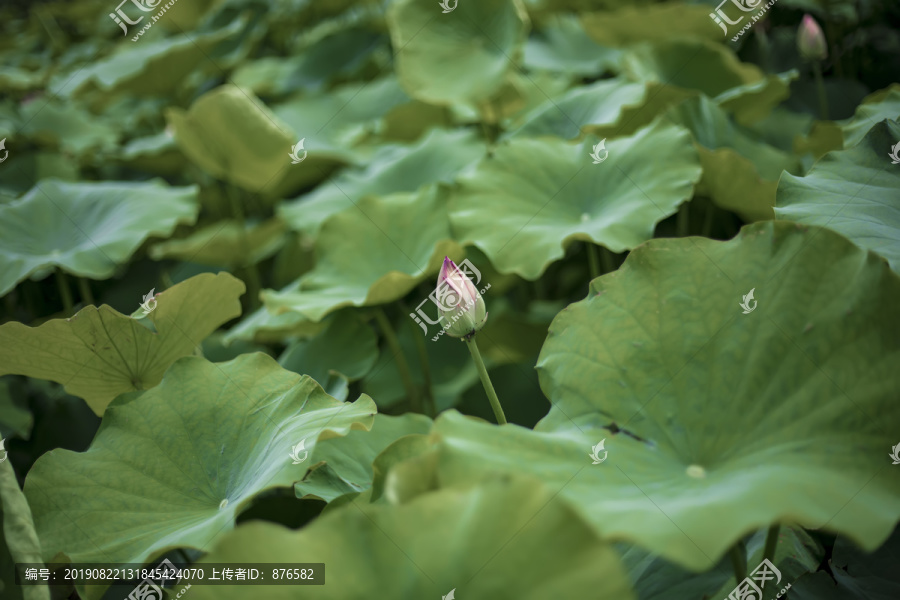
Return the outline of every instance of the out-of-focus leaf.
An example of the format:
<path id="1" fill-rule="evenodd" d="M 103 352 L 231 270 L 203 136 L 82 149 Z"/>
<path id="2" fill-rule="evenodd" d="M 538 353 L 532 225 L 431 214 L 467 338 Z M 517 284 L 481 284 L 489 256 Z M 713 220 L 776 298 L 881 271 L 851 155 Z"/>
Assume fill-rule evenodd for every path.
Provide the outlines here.
<path id="1" fill-rule="evenodd" d="M 255 225 L 244 225 L 232 220 L 223 221 L 205 227 L 196 231 L 185 239 L 174 239 L 156 244 L 150 248 L 149 254 L 154 260 L 174 259 L 227 268 L 237 268 L 255 264 L 273 255 L 284 243 L 285 224 L 277 219 L 272 219 Z"/>
<path id="2" fill-rule="evenodd" d="M 19 200 L 0 206 L 0 296 L 4 295 L 19 282 L 34 273 L 55 265 L 75 275 L 98 279 L 109 278 L 118 266 L 128 260 L 146 238 L 153 236 L 169 236 L 178 223 L 193 223 L 198 211 L 196 187 L 169 187 L 160 180 L 141 182 L 68 183 L 53 179 L 41 182 Z"/>
<path id="3" fill-rule="evenodd" d="M 687 38 L 720 42 L 724 41 L 717 27 L 713 26 L 709 16 L 710 10 L 704 5 L 673 2 L 664 4 L 651 4 L 640 6 L 622 6 L 610 11 L 594 12 L 582 15 L 581 19 L 585 30 L 592 38 L 602 45 L 612 47 L 625 46 L 639 42 L 648 41 L 656 42 L 673 38 Z"/>

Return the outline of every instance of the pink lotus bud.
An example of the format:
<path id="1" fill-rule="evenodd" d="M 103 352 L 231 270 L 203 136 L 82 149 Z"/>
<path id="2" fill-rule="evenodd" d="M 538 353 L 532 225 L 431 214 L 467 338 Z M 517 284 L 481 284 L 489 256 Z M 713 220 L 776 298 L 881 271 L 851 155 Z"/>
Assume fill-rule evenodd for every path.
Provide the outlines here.
<path id="1" fill-rule="evenodd" d="M 439 276 L 435 295 L 437 300 L 441 321 L 448 336 L 460 338 L 469 336 L 480 330 L 484 326 L 487 316 L 484 301 L 472 282 L 449 257 L 445 257 Z"/>
<path id="2" fill-rule="evenodd" d="M 805 14 L 798 31 L 797 40 L 797 46 L 800 54 L 804 59 L 811 60 L 824 60 L 827 56 L 827 45 L 822 31 L 815 19 L 808 14 Z"/>

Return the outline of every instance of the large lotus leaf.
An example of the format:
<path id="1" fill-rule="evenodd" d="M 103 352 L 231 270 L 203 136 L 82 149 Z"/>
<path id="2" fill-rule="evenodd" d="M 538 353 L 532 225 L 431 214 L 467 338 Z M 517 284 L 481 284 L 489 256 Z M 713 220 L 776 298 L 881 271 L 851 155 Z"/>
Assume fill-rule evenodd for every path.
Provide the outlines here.
<path id="1" fill-rule="evenodd" d="M 884 262 L 828 229 L 769 221 L 745 227 L 736 239 L 723 243 L 704 239 L 654 240 L 633 251 L 620 269 L 593 282 L 588 299 L 571 306 L 555 318 L 537 366 L 543 388 L 554 407 L 536 429 L 557 435 L 575 429 L 572 422 L 613 423 L 630 432 L 607 439 L 608 461 L 599 469 L 589 465 L 561 492 L 580 504 L 603 533 L 625 537 L 692 569 L 705 568 L 746 532 L 780 521 L 845 533 L 868 550 L 877 547 L 900 516 L 900 483 L 883 467 L 900 419 L 894 392 L 900 382 L 900 323 L 896 302 L 900 281 Z M 581 453 L 611 432 L 592 428 L 576 446 Z M 583 465 L 575 454 L 568 470 L 553 466 L 554 480 L 563 482 Z M 743 314 L 738 302 L 754 288 L 753 313 Z M 526 441 L 527 436 L 513 429 L 507 435 Z M 840 450 L 825 441 L 841 440 Z M 493 453 L 482 449 L 479 460 Z"/>
<path id="2" fill-rule="evenodd" d="M 26 477 L 25 493 L 33 510 L 45 560 L 62 551 L 74 562 L 144 562 L 172 548 L 185 547 L 208 551 L 219 534 L 232 527 L 235 518 L 255 496 L 268 489 L 291 486 L 305 471 L 305 465 L 292 463 L 291 449 L 303 440 L 306 452 L 313 452 L 320 437 L 324 439 L 371 426 L 375 410 L 374 402 L 364 395 L 352 404 L 330 398 L 312 379 L 283 370 L 268 356 L 257 353 L 243 355 L 229 362 L 215 364 L 198 357 L 184 357 L 171 366 L 160 385 L 139 395 L 123 396 L 110 406 L 89 449 L 84 454 L 58 449 L 41 456 Z"/>
<path id="3" fill-rule="evenodd" d="M 847 150 L 831 152 L 815 164 L 805 177 L 798 177 L 785 173 L 779 181 L 775 211 L 778 218 L 809 224 L 826 226 L 841 233 L 864 248 L 875 251 L 886 258 L 894 270 L 900 272 L 900 171 L 892 164 L 888 155 L 890 147 L 900 139 L 900 125 L 895 121 L 884 121 L 871 128 L 863 140 Z"/>
<path id="4" fill-rule="evenodd" d="M 295 486 L 295 494 L 300 498 L 311 496 L 329 502 L 341 495 L 354 492 L 361 492 L 371 487 L 373 478 L 372 462 L 388 446 L 403 436 L 428 433 L 433 422 L 423 415 L 408 413 L 401 416 L 376 415 L 370 431 L 351 432 L 344 437 L 321 441 L 311 455 L 310 470 Z"/>
<path id="5" fill-rule="evenodd" d="M 65 183 L 54 178 L 40 182 L 19 200 L 0 206 L 0 296 L 4 295 L 18 283 L 34 273 L 55 265 L 75 275 L 98 279 L 110 278 L 117 266 L 128 260 L 147 237 L 154 236 L 169 236 L 178 223 L 194 223 L 198 211 L 196 186 L 182 187 L 169 187 L 160 180 L 141 182 Z"/>
<path id="6" fill-rule="evenodd" d="M 70 103 L 63 104 L 55 99 L 47 102 L 33 101 L 24 105 L 21 110 L 22 127 L 19 135 L 30 138 L 39 144 L 52 147 L 57 146 L 64 152 L 80 155 L 89 150 L 96 149 L 108 152 L 115 149 L 120 133 L 108 123 L 81 108 Z"/>
<path id="7" fill-rule="evenodd" d="M 677 3 L 653 4 L 641 6 L 624 6 L 612 11 L 594 12 L 583 15 L 582 19 L 586 31 L 595 40 L 605 46 L 623 46 L 645 41 L 658 41 L 671 38 L 705 39 L 716 42 L 722 41 L 722 37 L 717 27 L 710 27 L 709 8 L 704 5 L 690 5 Z"/>
<path id="8" fill-rule="evenodd" d="M 351 382 L 360 379 L 372 368 L 378 357 L 377 337 L 371 326 L 363 320 L 358 312 L 348 309 L 335 313 L 326 319 L 324 328 L 312 338 L 293 342 L 284 351 L 278 360 L 282 367 L 300 374 L 308 375 L 324 386 L 332 370 L 345 375 Z"/>
<path id="9" fill-rule="evenodd" d="M 222 324 L 240 314 L 239 296 L 246 290 L 243 282 L 226 273 L 212 274 L 206 273 L 194 277 L 156 295 L 156 307 L 146 317 L 153 325 L 156 332 L 108 306 L 87 306 L 70 319 L 54 319 L 34 328 L 13 321 L 0 326 L 0 375 L 15 373 L 62 383 L 68 393 L 82 397 L 96 414 L 102 415 L 108 404 L 118 395 L 130 391 L 148 389 L 158 384 L 167 368 L 178 358 L 191 354 L 204 338 Z"/>
<path id="10" fill-rule="evenodd" d="M 418 0 L 396 0 L 389 6 L 387 19 L 396 60 L 396 71 L 401 84 L 410 96 L 433 104 L 476 103 L 487 100 L 499 89 L 507 74 L 514 65 L 513 61 L 525 39 L 528 26 L 528 17 L 519 0 L 484 0 L 458 3 L 452 12 L 445 14 L 436 11 L 434 5 Z"/>
<path id="11" fill-rule="evenodd" d="M 245 225 L 233 220 L 227 220 L 201 228 L 184 239 L 172 239 L 156 244 L 150 248 L 149 254 L 154 260 L 177 259 L 207 265 L 234 268 L 255 264 L 273 255 L 285 242 L 285 224 L 279 220 L 271 219 L 254 225 Z"/>
<path id="12" fill-rule="evenodd" d="M 324 221 L 335 214 L 351 207 L 365 195 L 381 195 L 403 192 L 415 192 L 423 186 L 440 181 L 449 182 L 460 170 L 479 159 L 484 154 L 485 146 L 472 131 L 461 130 L 457 131 L 434 130 L 424 140 L 412 145 L 384 145 L 363 170 L 346 172 L 319 187 L 314 191 L 291 202 L 281 203 L 278 214 L 293 228 L 315 236 Z"/>
<path id="13" fill-rule="evenodd" d="M 718 206 L 735 212 L 748 221 L 772 219 L 778 179 L 784 170 L 798 171 L 800 167 L 799 161 L 793 156 L 756 139 L 737 126 L 733 125 L 723 110 L 704 95 L 687 99 L 667 112 L 667 116 L 675 122 L 690 129 L 695 139 L 703 168 L 703 176 L 698 186 L 698 193 L 709 196 Z"/>
<path id="14" fill-rule="evenodd" d="M 400 506 L 366 504 L 359 500 L 326 513 L 300 532 L 267 523 L 250 523 L 229 532 L 201 562 L 325 562 L 326 585 L 304 587 L 302 597 L 345 600 L 367 598 L 375 591 L 380 598 L 439 598 L 454 590 L 460 600 L 587 598 L 599 600 L 635 600 L 627 577 L 613 547 L 599 540 L 576 514 L 537 481 L 509 478 L 491 482 L 463 493 L 451 490 L 430 494 Z M 295 587 L 284 585 L 261 588 L 237 586 L 197 586 L 190 588 L 198 600 L 262 597 L 278 600 L 299 597 Z"/>
<path id="15" fill-rule="evenodd" d="M 445 255 L 462 253 L 459 244 L 452 239 L 447 214 L 447 192 L 441 185 L 424 188 L 422 192 L 363 198 L 354 206 L 334 215 L 325 222 L 316 241 L 317 263 L 314 269 L 300 278 L 293 291 L 264 290 L 261 296 L 267 308 L 276 314 L 293 311 L 312 321 L 319 321 L 326 315 L 344 306 L 368 306 L 386 303 L 401 298 L 430 275 L 436 274 Z"/>
<path id="16" fill-rule="evenodd" d="M 233 85 L 226 84 L 203 95 L 194 102 L 188 111 L 172 108 L 167 111 L 167 118 L 173 129 L 176 141 L 186 156 L 212 176 L 225 180 L 253 192 L 258 192 L 270 185 L 274 187 L 292 165 L 289 155 L 291 148 L 300 140 L 294 140 L 288 128 L 257 98 Z"/>
<path id="17" fill-rule="evenodd" d="M 690 198 L 702 170 L 686 129 L 658 121 L 632 136 L 606 141 L 607 161 L 594 165 L 590 153 L 597 139 L 589 136 L 582 144 L 570 144 L 556 140 L 514 139 L 496 149 L 494 155 L 483 160 L 474 172 L 460 178 L 460 188 L 451 201 L 450 219 L 459 238 L 479 247 L 502 274 L 512 272 L 531 280 L 537 279 L 549 264 L 563 256 L 566 248 L 572 241 L 579 240 L 601 244 L 616 253 L 633 248 L 652 237 L 655 224 L 675 212 L 678 205 Z M 646 160 L 651 155 L 668 156 L 664 164 Z"/>
<path id="18" fill-rule="evenodd" d="M 749 63 L 741 63 L 730 48 L 698 38 L 680 38 L 640 44 L 626 55 L 625 63 L 626 71 L 637 80 L 662 83 L 687 90 L 697 90 L 712 98 L 732 89 L 762 80 L 763 75 L 759 68 Z"/>
<path id="19" fill-rule="evenodd" d="M 130 42 L 122 45 L 122 50 L 102 60 L 72 69 L 74 73 L 65 72 L 55 77 L 50 86 L 51 93 L 68 97 L 93 93 L 94 97 L 108 98 L 120 92 L 138 95 L 160 95 L 169 93 L 184 82 L 185 77 L 208 59 L 208 55 L 216 44 L 236 34 L 244 26 L 240 20 L 236 20 L 232 25 L 207 34 L 178 37 L 151 41 L 143 40 L 137 44 Z M 131 32 L 136 32 L 139 28 L 133 27 Z"/>
<path id="20" fill-rule="evenodd" d="M 857 108 L 854 117 L 841 122 L 840 127 L 843 134 L 844 148 L 849 148 L 858 144 L 875 124 L 885 119 L 894 120 L 900 120 L 900 84 L 893 84 L 888 88 L 876 92 L 866 97 Z"/>
<path id="21" fill-rule="evenodd" d="M 527 115 L 522 125 L 509 136 L 554 136 L 572 140 L 582 134 L 582 129 L 589 125 L 604 125 L 611 126 L 619 121 L 626 106 L 636 105 L 646 98 L 648 88 L 644 84 L 627 82 L 625 79 L 615 78 L 572 89 L 560 98 L 544 104 Z"/>
<path id="22" fill-rule="evenodd" d="M 530 37 L 524 47 L 524 66 L 530 70 L 544 70 L 564 72 L 573 76 L 590 76 L 617 68 L 621 58 L 621 51 L 617 49 L 607 48 L 598 45 L 587 35 L 580 20 L 575 15 L 556 15 L 543 24 L 538 35 Z"/>
<path id="23" fill-rule="evenodd" d="M 285 339 L 293 336 L 308 337 L 315 335 L 324 328 L 324 323 L 310 321 L 298 313 L 286 313 L 274 315 L 263 306 L 242 319 L 223 336 L 223 342 L 227 345 L 237 340 L 260 343 L 283 343 Z M 298 288 L 299 279 L 282 289 L 281 292 L 295 292 Z"/>

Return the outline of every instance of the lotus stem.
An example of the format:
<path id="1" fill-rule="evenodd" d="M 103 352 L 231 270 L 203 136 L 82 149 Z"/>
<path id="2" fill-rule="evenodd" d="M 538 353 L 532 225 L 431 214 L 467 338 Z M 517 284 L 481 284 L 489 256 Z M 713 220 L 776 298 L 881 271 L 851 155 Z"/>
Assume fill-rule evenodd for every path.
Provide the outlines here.
<path id="1" fill-rule="evenodd" d="M 600 253 L 601 263 L 605 274 L 616 270 L 615 262 L 613 257 L 613 253 L 605 247 L 601 247 Z"/>
<path id="2" fill-rule="evenodd" d="M 689 234 L 689 213 L 688 202 L 683 202 L 680 206 L 677 215 L 677 229 L 678 237 L 687 237 Z"/>
<path id="3" fill-rule="evenodd" d="M 479 351 L 474 336 L 465 338 L 466 343 L 474 361 L 483 385 L 489 400 L 498 424 L 503 425 L 507 423 L 506 418 Z"/>
<path id="4" fill-rule="evenodd" d="M 77 280 L 78 281 L 79 293 L 84 304 L 87 305 L 94 305 L 95 301 L 91 291 L 89 283 L 87 279 L 83 277 L 78 277 Z"/>
<path id="5" fill-rule="evenodd" d="M 589 263 L 590 275 L 592 280 L 595 279 L 601 275 L 600 270 L 597 245 L 590 241 L 586 241 Z"/>
<path id="6" fill-rule="evenodd" d="M 55 270 L 55 275 L 57 284 L 66 314 L 69 315 L 73 312 L 73 301 L 71 292 L 64 274 L 61 269 L 57 268 Z"/>
<path id="7" fill-rule="evenodd" d="M 414 412 L 423 413 L 423 409 L 420 397 L 416 390 L 407 361 L 395 332 L 382 307 L 378 307 L 373 311 L 383 335 L 395 357 L 398 370 L 403 386 L 410 401 Z"/>
<path id="8" fill-rule="evenodd" d="M 245 218 L 243 208 L 237 194 L 239 190 L 232 184 L 225 184 L 226 194 L 228 198 L 233 216 L 237 221 L 241 230 L 241 240 L 242 254 L 245 258 L 250 254 L 250 250 L 247 240 L 247 235 L 245 227 Z M 261 289 L 261 283 L 259 274 L 255 263 L 249 263 L 241 269 L 247 284 L 248 296 L 248 303 L 251 310 L 258 308 L 260 302 L 259 297 Z"/>
<path id="9" fill-rule="evenodd" d="M 747 575 L 746 554 L 741 541 L 738 541 L 730 550 L 729 552 L 737 584 L 738 584 L 745 579 Z"/>
<path id="10" fill-rule="evenodd" d="M 821 68 L 821 62 L 817 60 L 814 60 L 812 66 L 815 79 L 819 103 L 820 119 L 823 120 L 828 120 L 828 105 Z"/>
<path id="11" fill-rule="evenodd" d="M 778 541 L 778 537 L 780 528 L 780 524 L 775 524 L 770 526 L 767 532 L 764 548 L 763 559 L 767 559 L 771 562 L 774 557 Z"/>
<path id="12" fill-rule="evenodd" d="M 408 320 L 410 326 L 413 330 L 413 337 L 415 341 L 421 365 L 424 382 L 425 400 L 426 400 L 425 407 L 427 416 L 434 418 L 437 412 L 433 389 L 433 384 L 424 336 L 418 335 L 418 328 L 413 320 Z M 400 305 L 405 315 L 411 313 L 407 306 L 400 301 Z"/>

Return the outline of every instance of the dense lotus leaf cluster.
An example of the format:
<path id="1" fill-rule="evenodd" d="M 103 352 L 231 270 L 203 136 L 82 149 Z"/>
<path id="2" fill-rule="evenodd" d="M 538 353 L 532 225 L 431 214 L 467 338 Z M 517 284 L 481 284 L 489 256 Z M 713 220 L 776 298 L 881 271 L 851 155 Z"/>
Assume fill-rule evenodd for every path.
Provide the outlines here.
<path id="1" fill-rule="evenodd" d="M 129 563 L 326 565 L 323 585 L 209 585 L 188 579 L 166 586 L 164 598 L 297 598 L 698 600 L 728 598 L 759 585 L 762 599 L 838 600 L 896 598 L 900 511 L 900 68 L 897 8 L 889 2 L 671 2 L 559 0 L 230 0 L 10 1 L 0 11 L 0 405 L 0 596 L 50 599 L 46 584 L 17 585 L 14 564 Z M 128 597 L 136 583 L 79 581 L 53 590 L 53 597 L 94 599 Z"/>

